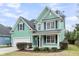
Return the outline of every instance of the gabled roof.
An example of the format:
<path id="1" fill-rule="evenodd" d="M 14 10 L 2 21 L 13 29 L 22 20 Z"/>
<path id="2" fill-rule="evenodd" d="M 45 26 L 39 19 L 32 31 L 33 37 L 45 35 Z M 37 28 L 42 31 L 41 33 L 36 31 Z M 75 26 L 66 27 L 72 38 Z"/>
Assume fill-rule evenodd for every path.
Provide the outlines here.
<path id="1" fill-rule="evenodd" d="M 20 16 L 20 18 L 24 20 L 33 30 L 35 30 L 34 25 L 34 20 L 32 20 L 30 21 Z"/>
<path id="2" fill-rule="evenodd" d="M 30 21 L 21 16 L 20 16 L 17 21 L 15 25 L 14 24 L 14 28 L 12 28 L 12 32 L 14 30 L 18 22 L 21 20 L 26 24 L 29 26 L 27 27 L 29 27 L 33 30 L 35 30 L 33 21 Z"/>
<path id="3" fill-rule="evenodd" d="M 10 36 L 10 32 L 11 28 L 9 27 L 5 27 L 4 25 L 0 24 L 0 36 Z"/>
<path id="4" fill-rule="evenodd" d="M 35 21 L 37 21 L 41 19 L 47 19 L 47 15 L 51 12 L 53 17 L 49 17 L 53 19 L 60 18 L 61 18 L 61 16 L 57 14 L 55 14 L 57 13 L 46 6 L 44 9 L 37 18 L 37 20 Z"/>

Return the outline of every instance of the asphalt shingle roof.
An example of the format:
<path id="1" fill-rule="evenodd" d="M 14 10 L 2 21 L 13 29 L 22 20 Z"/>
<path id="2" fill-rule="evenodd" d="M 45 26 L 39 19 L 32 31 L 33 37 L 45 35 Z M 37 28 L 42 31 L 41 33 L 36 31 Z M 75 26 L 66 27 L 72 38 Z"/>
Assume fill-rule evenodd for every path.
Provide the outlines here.
<path id="1" fill-rule="evenodd" d="M 33 30 L 35 30 L 34 25 L 35 25 L 34 22 L 36 20 L 32 20 L 30 21 L 26 19 L 25 18 L 20 16 L 20 18 L 24 20 Z"/>
<path id="2" fill-rule="evenodd" d="M 10 34 L 10 32 L 11 28 L 9 27 L 3 26 L 5 25 L 0 24 L 0 36 L 9 36 Z"/>

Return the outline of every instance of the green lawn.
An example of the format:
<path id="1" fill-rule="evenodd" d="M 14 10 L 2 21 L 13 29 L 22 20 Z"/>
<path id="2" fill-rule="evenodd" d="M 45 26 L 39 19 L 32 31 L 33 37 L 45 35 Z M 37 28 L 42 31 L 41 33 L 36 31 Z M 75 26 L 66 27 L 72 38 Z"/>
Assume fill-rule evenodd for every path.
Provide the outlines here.
<path id="1" fill-rule="evenodd" d="M 73 45 L 69 45 L 67 50 L 65 51 L 76 51 L 74 52 L 78 51 L 79 53 L 79 48 L 77 46 Z"/>
<path id="2" fill-rule="evenodd" d="M 7 53 L 1 56 L 79 56 L 79 48 L 74 45 L 69 45 L 68 49 L 66 50 L 64 50 L 60 52 L 33 52 L 29 51 L 31 52 L 23 51 L 17 51 L 9 53 Z"/>

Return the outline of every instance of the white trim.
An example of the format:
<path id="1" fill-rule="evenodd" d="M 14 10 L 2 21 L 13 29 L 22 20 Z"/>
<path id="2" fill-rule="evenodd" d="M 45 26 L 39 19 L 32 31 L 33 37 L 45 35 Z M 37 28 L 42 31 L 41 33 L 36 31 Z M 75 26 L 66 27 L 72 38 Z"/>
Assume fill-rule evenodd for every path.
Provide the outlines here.
<path id="1" fill-rule="evenodd" d="M 55 41 L 56 43 L 56 40 L 55 35 L 46 35 L 46 43 L 45 44 L 56 44 Z M 50 37 L 50 43 L 47 42 L 47 36 L 53 36 L 54 38 L 54 42 L 52 43 L 51 41 L 52 39 Z"/>
<path id="2" fill-rule="evenodd" d="M 15 30 L 17 24 L 19 23 L 20 19 L 32 30 L 33 32 L 33 30 L 23 19 L 19 17 L 12 29 L 11 32 Z"/>
<path id="3" fill-rule="evenodd" d="M 54 30 L 55 29 L 55 21 L 54 21 L 50 21 L 46 22 L 46 30 Z M 50 29 L 47 28 L 47 23 L 50 23 Z M 53 24 L 54 28 L 51 28 L 51 22 L 53 22 L 54 24 L 54 26 Z"/>
<path id="4" fill-rule="evenodd" d="M 37 24 L 37 28 L 39 32 L 41 29 L 41 24 Z"/>
<path id="5" fill-rule="evenodd" d="M 60 49 L 59 42 L 59 33 L 57 36 L 58 40 L 57 38 L 57 48 Z"/>
<path id="6" fill-rule="evenodd" d="M 32 30 L 32 29 L 23 19 L 22 21 Z"/>
<path id="7" fill-rule="evenodd" d="M 19 23 L 19 31 L 23 31 L 23 24 L 24 23 Z M 22 30 L 20 30 L 20 24 L 22 25 Z"/>
<path id="8" fill-rule="evenodd" d="M 62 18 L 60 15 L 56 14 L 56 12 L 50 8 L 48 7 L 49 10 L 57 16 L 60 17 L 61 20 Z"/>

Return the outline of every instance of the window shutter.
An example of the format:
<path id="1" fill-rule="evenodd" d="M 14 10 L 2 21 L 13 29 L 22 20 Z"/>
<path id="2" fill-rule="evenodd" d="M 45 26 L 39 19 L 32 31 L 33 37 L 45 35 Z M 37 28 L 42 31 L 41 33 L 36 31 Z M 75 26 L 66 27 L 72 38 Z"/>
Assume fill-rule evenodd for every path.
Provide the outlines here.
<path id="1" fill-rule="evenodd" d="M 23 24 L 23 31 L 24 29 L 24 22 Z"/>
<path id="2" fill-rule="evenodd" d="M 19 30 L 19 23 L 18 25 L 18 32 Z"/>
<path id="3" fill-rule="evenodd" d="M 56 44 L 57 42 L 57 38 L 58 40 L 57 35 L 55 35 L 56 39 Z"/>
<path id="4" fill-rule="evenodd" d="M 57 24 L 58 22 L 56 20 L 56 30 L 57 28 Z"/>
<path id="5" fill-rule="evenodd" d="M 46 22 L 44 22 L 44 30 L 46 30 Z"/>
<path id="6" fill-rule="evenodd" d="M 46 35 L 42 36 L 44 37 L 44 43 L 46 43 Z"/>

